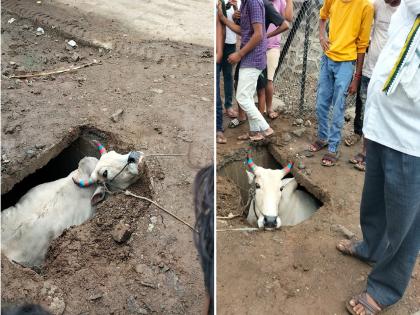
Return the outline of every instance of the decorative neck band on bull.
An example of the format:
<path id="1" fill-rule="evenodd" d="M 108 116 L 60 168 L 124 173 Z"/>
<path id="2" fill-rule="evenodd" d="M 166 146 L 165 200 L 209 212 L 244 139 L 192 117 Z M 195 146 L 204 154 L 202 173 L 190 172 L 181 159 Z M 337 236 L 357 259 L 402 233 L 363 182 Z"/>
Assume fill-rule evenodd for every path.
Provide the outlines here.
<path id="1" fill-rule="evenodd" d="M 107 151 L 103 145 L 99 142 L 97 140 L 93 140 L 93 141 L 97 147 L 101 155 L 105 154 L 106 152 L 107 154 Z"/>
<path id="2" fill-rule="evenodd" d="M 84 188 L 92 186 L 94 183 L 94 181 L 90 178 L 86 180 L 81 180 L 77 181 L 73 179 L 73 180 L 79 187 Z M 97 140 L 93 140 L 93 142 L 97 147 L 101 155 L 105 154 L 107 152 L 104 146 L 99 142 Z"/>

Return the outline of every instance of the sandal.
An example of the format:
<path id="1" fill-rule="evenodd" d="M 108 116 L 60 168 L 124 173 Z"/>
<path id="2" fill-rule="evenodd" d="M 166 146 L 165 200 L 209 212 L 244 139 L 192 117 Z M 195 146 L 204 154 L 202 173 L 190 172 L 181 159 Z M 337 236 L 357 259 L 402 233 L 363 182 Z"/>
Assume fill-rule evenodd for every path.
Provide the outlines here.
<path id="1" fill-rule="evenodd" d="M 274 130 L 271 128 L 269 128 L 262 133 L 265 138 L 268 138 L 273 136 L 274 134 Z"/>
<path id="2" fill-rule="evenodd" d="M 361 241 L 357 240 L 349 240 L 345 239 L 340 241 L 336 244 L 336 249 L 342 253 L 342 254 L 355 257 L 357 258 L 361 258 L 357 255 L 355 248 L 357 245 L 361 243 Z"/>
<path id="3" fill-rule="evenodd" d="M 355 168 L 360 171 L 365 172 L 366 168 L 366 162 L 364 161 L 359 163 L 358 163 L 354 165 L 354 169 Z"/>
<path id="4" fill-rule="evenodd" d="M 257 132 L 259 133 L 254 134 L 256 135 L 249 136 L 249 139 L 254 142 L 258 142 L 264 140 L 265 138 L 263 134 L 264 133 Z M 271 133 L 270 135 L 272 135 Z"/>
<path id="5" fill-rule="evenodd" d="M 273 120 L 279 117 L 279 114 L 275 111 L 270 111 L 272 112 L 268 112 L 268 117 Z"/>
<path id="6" fill-rule="evenodd" d="M 353 164 L 356 164 L 360 163 L 365 162 L 366 156 L 364 154 L 360 153 L 356 154 L 352 159 L 349 159 L 349 162 Z"/>
<path id="7" fill-rule="evenodd" d="M 338 160 L 338 151 L 337 153 L 327 152 L 323 157 L 321 161 L 321 163 L 323 166 L 330 167 L 335 166 Z"/>
<path id="8" fill-rule="evenodd" d="M 317 152 L 326 147 L 329 144 L 325 141 L 320 140 L 316 140 L 315 142 L 310 145 L 308 151 L 311 152 Z"/>
<path id="9" fill-rule="evenodd" d="M 240 120 L 237 118 L 235 118 L 231 120 L 228 125 L 229 128 L 235 128 L 245 123 L 247 121 L 245 120 Z"/>
<path id="10" fill-rule="evenodd" d="M 237 137 L 237 140 L 249 140 L 250 138 L 250 137 L 249 133 L 248 133 L 241 135 Z"/>
<path id="11" fill-rule="evenodd" d="M 364 292 L 360 294 L 352 297 L 346 304 L 346 308 L 349 313 L 353 315 L 358 315 L 353 309 L 355 306 L 359 304 L 363 306 L 365 315 L 375 315 L 379 314 L 384 310 L 383 306 L 376 302 L 379 306 L 374 305 L 368 301 L 367 292 Z M 354 306 L 350 303 L 353 302 Z"/>
<path id="12" fill-rule="evenodd" d="M 219 133 L 218 131 L 216 139 L 217 144 L 226 144 L 227 142 L 227 140 L 223 133 Z"/>
<path id="13" fill-rule="evenodd" d="M 355 144 L 360 141 L 361 137 L 361 135 L 357 134 L 353 134 L 351 135 L 347 137 L 346 137 L 344 141 L 347 146 L 351 146 Z"/>

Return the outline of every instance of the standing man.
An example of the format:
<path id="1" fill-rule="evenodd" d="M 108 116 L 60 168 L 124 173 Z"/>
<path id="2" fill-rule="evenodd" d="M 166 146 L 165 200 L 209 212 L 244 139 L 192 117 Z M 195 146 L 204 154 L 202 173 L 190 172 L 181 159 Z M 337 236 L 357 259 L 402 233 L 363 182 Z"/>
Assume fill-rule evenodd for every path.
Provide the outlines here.
<path id="1" fill-rule="evenodd" d="M 232 66 L 228 61 L 228 56 L 236 51 L 237 34 L 228 28 L 226 28 L 226 33 L 223 51 L 222 67 L 224 83 L 224 106 L 226 113 L 229 118 L 236 118 L 238 114 L 232 107 L 233 103 L 233 70 Z M 227 15 L 227 19 L 233 22 L 233 15 L 235 11 L 237 11 L 239 6 L 237 2 L 233 4 L 230 3 L 230 0 L 223 0 L 228 8 L 226 10 Z"/>
<path id="2" fill-rule="evenodd" d="M 357 90 L 362 74 L 364 56 L 369 43 L 370 32 L 373 19 L 373 6 L 369 0 L 325 0 L 320 12 L 319 33 L 320 43 L 324 53 L 321 60 L 317 99 L 318 139 L 310 145 L 309 150 L 315 152 L 328 146 L 328 153 L 323 156 L 321 163 L 325 166 L 334 166 L 338 159 L 338 153 L 341 137 L 341 130 L 344 122 L 345 100 L 347 93 L 354 94 Z M 329 20 L 329 33 L 328 38 L 325 33 L 327 20 Z M 329 121 L 329 113 L 332 105 L 332 122 Z M 356 60 L 356 71 L 353 78 L 354 64 Z"/>
<path id="3" fill-rule="evenodd" d="M 420 122 L 420 0 L 402 0 L 400 6 L 393 16 L 389 28 L 389 38 L 378 59 L 370 80 L 366 105 L 363 132 L 367 141 L 366 172 L 360 212 L 363 240 L 359 242 L 344 240 L 337 244 L 337 249 L 346 254 L 351 255 L 362 260 L 376 262 L 368 277 L 366 291 L 350 299 L 346 305 L 350 314 L 377 314 L 389 306 L 394 304 L 401 299 L 409 283 L 420 248 Z M 396 4 L 399 0 L 384 0 L 390 4 Z"/>
<path id="4" fill-rule="evenodd" d="M 270 119 L 274 119 L 278 117 L 278 113 L 272 109 L 272 102 L 274 91 L 273 82 L 275 70 L 277 69 L 280 56 L 280 46 L 281 34 L 278 32 L 279 26 L 275 24 L 271 21 L 266 19 L 267 36 L 268 40 L 267 49 L 267 58 L 266 83 L 259 86 L 262 88 L 258 89 L 258 85 L 257 83 L 258 101 L 260 111 L 263 112 L 266 110 L 267 115 Z M 293 19 L 293 0 L 270 0 L 274 9 L 281 15 L 282 15 L 287 22 L 291 23 Z M 267 11 L 267 5 L 266 7 L 266 13 Z"/>

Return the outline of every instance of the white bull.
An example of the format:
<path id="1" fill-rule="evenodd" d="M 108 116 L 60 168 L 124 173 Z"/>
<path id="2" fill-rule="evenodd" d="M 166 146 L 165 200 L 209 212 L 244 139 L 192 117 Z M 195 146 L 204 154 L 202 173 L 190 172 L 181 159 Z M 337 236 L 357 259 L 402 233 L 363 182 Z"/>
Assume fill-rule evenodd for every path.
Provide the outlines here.
<path id="1" fill-rule="evenodd" d="M 248 168 L 247 173 L 249 182 L 255 189 L 255 195 L 251 201 L 247 219 L 249 224 L 267 229 L 279 228 L 280 226 L 295 225 L 309 218 L 318 207 L 315 200 L 306 193 L 297 189 L 298 185 L 294 178 L 289 178 L 283 179 L 290 171 L 293 164 L 289 163 L 288 166 L 280 170 L 267 169 L 257 166 L 252 159 L 248 154 L 247 161 Z"/>
<path id="2" fill-rule="evenodd" d="M 78 169 L 70 173 L 67 177 L 39 185 L 31 189 L 19 200 L 17 204 L 4 210 L 1 214 L 1 238 L 2 252 L 11 260 L 26 266 L 37 266 L 42 264 L 51 241 L 61 235 L 63 231 L 71 226 L 81 224 L 94 215 L 95 205 L 105 198 L 105 189 L 97 183 L 106 183 L 110 189 L 124 189 L 137 180 L 142 161 L 144 156 L 142 152 L 133 151 L 125 155 L 118 154 L 114 151 L 106 152 L 105 148 L 99 143 L 95 142 L 101 153 L 100 159 L 92 157 L 86 157 L 79 161 Z"/>

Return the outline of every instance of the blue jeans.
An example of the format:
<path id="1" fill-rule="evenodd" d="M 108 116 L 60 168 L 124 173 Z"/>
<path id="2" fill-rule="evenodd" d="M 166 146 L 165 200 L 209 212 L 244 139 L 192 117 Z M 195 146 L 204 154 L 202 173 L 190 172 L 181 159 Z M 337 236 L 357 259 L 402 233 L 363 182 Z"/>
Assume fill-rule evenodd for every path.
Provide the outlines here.
<path id="1" fill-rule="evenodd" d="M 223 111 L 221 98 L 220 91 L 220 80 L 221 64 L 216 64 L 216 131 L 219 132 L 219 131 L 223 132 Z"/>
<path id="2" fill-rule="evenodd" d="M 392 149 L 367 139 L 366 172 L 360 211 L 360 219 L 363 236 L 363 241 L 356 247 L 356 253 L 363 259 L 376 262 L 367 280 L 367 292 L 379 303 L 385 306 L 392 305 L 401 299 L 408 285 L 420 248 L 420 158 L 408 155 Z"/>
<path id="3" fill-rule="evenodd" d="M 318 85 L 317 102 L 316 108 L 318 123 L 318 138 L 322 141 L 328 141 L 328 150 L 331 152 L 337 152 L 341 139 L 341 130 L 344 122 L 345 102 L 347 91 L 352 79 L 354 65 L 354 61 L 335 62 L 323 54 L 320 64 L 320 73 Z M 332 119 L 331 126 L 329 126 L 329 113 L 332 105 Z"/>
<path id="4" fill-rule="evenodd" d="M 233 93 L 233 71 L 232 64 L 230 64 L 227 60 L 228 56 L 236 51 L 236 45 L 234 44 L 224 44 L 223 56 L 222 63 L 222 67 L 224 82 L 224 98 L 225 96 L 224 105 L 225 109 L 228 109 L 232 107 Z"/>

